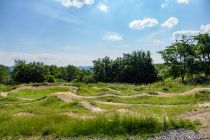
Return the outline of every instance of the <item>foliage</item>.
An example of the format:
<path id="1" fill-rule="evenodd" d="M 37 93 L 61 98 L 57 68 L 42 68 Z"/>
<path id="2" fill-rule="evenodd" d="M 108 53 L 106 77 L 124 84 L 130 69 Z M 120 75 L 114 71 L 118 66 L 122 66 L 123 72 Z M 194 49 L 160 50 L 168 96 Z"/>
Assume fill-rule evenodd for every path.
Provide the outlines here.
<path id="1" fill-rule="evenodd" d="M 94 63 L 93 70 L 94 76 L 96 81 L 103 82 L 115 82 L 134 83 L 148 83 L 153 82 L 157 80 L 157 73 L 156 73 L 154 65 L 152 63 L 151 55 L 149 51 L 148 52 L 140 51 L 135 51 L 130 54 L 124 54 L 122 58 L 118 58 L 112 61 L 109 57 L 105 57 L 101 59 L 100 58 L 92 62 Z"/>
<path id="2" fill-rule="evenodd" d="M 9 72 L 7 67 L 3 66 L 4 65 L 0 65 L 0 84 L 4 84 L 9 82 L 10 78 Z"/>
<path id="3" fill-rule="evenodd" d="M 31 83 L 29 82 L 38 83 L 47 82 L 52 83 L 58 81 L 64 81 L 69 82 L 75 80 L 79 82 L 81 82 L 84 80 L 88 81 L 86 82 L 90 82 L 92 81 L 91 78 L 92 73 L 90 71 L 86 70 L 81 70 L 74 66 L 70 65 L 69 65 L 66 67 L 58 67 L 55 65 L 49 65 L 49 66 L 39 62 L 31 62 L 27 64 L 24 60 L 16 60 L 14 70 L 12 74 L 12 78 L 13 78 L 15 82 L 20 83 Z M 90 76 L 88 77 L 85 76 Z M 86 77 L 86 79 L 84 78 L 85 77 Z"/>
<path id="4" fill-rule="evenodd" d="M 22 60 L 16 60 L 14 70 L 12 75 L 15 82 L 19 83 L 23 83 L 38 82 L 36 83 L 44 82 L 48 79 L 49 71 L 47 67 L 42 63 L 38 62 L 32 62 L 28 64 L 26 64 L 26 62 Z"/>
<path id="5" fill-rule="evenodd" d="M 173 44 L 167 47 L 166 48 L 166 49 L 159 52 L 164 60 L 166 65 L 169 66 L 169 72 L 170 76 L 175 77 L 173 78 L 181 77 L 183 83 L 185 80 L 185 76 L 192 78 L 194 74 L 195 75 L 199 76 L 204 73 L 207 77 L 210 73 L 210 36 L 207 34 L 202 34 L 193 37 L 189 37 L 183 36 L 182 39 L 177 41 Z"/>

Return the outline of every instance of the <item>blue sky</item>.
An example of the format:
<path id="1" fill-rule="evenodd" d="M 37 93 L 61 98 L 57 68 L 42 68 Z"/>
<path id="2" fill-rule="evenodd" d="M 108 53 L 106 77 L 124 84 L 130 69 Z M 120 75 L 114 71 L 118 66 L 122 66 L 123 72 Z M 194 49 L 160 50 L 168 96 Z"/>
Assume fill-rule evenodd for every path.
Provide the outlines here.
<path id="1" fill-rule="evenodd" d="M 155 63 L 162 62 L 161 58 L 156 52 L 163 49 L 183 34 L 197 34 L 200 32 L 210 32 L 210 0 L 0 0 L 0 64 L 9 65 L 13 65 L 15 59 L 24 59 L 27 61 L 40 61 L 49 64 L 55 64 L 61 66 L 72 64 L 77 66 L 82 65 L 92 65 L 92 61 L 100 57 L 109 56 L 115 58 L 120 56 L 124 53 L 128 53 L 137 50 L 150 50 Z"/>

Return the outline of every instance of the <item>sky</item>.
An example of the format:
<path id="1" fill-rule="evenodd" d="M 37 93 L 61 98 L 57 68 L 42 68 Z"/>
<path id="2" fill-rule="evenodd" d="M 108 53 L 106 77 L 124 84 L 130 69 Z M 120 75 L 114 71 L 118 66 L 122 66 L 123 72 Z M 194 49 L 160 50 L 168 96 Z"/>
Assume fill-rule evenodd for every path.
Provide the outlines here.
<path id="1" fill-rule="evenodd" d="M 161 57 L 157 52 L 163 49 L 184 34 L 191 35 L 202 33 L 210 33 L 210 0 L 0 0 L 0 64 L 10 66 L 14 65 L 14 60 L 19 59 L 27 60 L 27 62 L 34 61 L 44 62 L 46 64 L 55 64 L 59 66 L 73 65 L 78 66 L 83 66 L 92 65 L 93 60 L 107 56 L 113 59 L 121 56 L 125 53 L 130 53 L 137 50 L 151 51 L 152 57 L 154 63 L 162 63 Z"/>

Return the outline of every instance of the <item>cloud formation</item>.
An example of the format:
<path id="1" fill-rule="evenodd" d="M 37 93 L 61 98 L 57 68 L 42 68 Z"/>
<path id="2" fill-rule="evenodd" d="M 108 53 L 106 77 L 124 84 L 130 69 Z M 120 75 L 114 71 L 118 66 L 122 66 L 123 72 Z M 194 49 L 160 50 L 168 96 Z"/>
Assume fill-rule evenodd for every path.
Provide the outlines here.
<path id="1" fill-rule="evenodd" d="M 62 3 L 61 4 L 65 7 L 69 8 L 72 7 L 77 8 L 81 8 L 85 5 L 90 5 L 94 4 L 94 0 L 62 0 L 58 1 Z"/>
<path id="2" fill-rule="evenodd" d="M 104 36 L 103 40 L 104 38 L 104 40 L 113 41 L 119 41 L 123 40 L 123 37 L 117 34 L 113 34 L 109 35 Z"/>
<path id="3" fill-rule="evenodd" d="M 169 19 L 165 21 L 162 25 L 162 27 L 169 28 L 171 28 L 178 24 L 179 20 L 178 19 L 174 17 L 170 17 Z"/>
<path id="4" fill-rule="evenodd" d="M 97 7 L 100 11 L 105 13 L 108 12 L 109 8 L 106 4 L 100 3 L 97 5 Z"/>
<path id="5" fill-rule="evenodd" d="M 206 33 L 210 31 L 210 24 L 206 24 L 208 25 L 201 25 L 200 29 L 201 29 L 202 32 Z"/>
<path id="6" fill-rule="evenodd" d="M 129 28 L 136 30 L 140 30 L 146 27 L 153 27 L 157 25 L 158 24 L 158 20 L 157 20 L 153 18 L 146 18 L 142 20 L 134 20 L 129 23 Z"/>

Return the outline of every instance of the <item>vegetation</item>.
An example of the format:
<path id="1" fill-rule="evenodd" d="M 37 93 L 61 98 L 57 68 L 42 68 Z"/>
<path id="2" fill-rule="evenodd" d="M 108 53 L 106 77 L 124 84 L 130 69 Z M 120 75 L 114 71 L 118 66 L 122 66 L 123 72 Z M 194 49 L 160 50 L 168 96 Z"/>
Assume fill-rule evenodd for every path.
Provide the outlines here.
<path id="1" fill-rule="evenodd" d="M 8 85 L 5 86 L 4 84 L 4 86 L 0 86 L 0 92 L 7 92 L 12 90 L 16 88 L 16 86 Z"/>
<path id="2" fill-rule="evenodd" d="M 132 95 L 144 93 L 149 93 L 147 94 L 154 93 L 154 95 L 157 91 L 161 92 L 170 93 L 178 93 L 193 89 L 193 88 L 200 87 L 209 87 L 209 85 L 184 85 L 179 82 L 174 80 L 172 82 L 169 78 L 169 80 L 166 80 L 164 84 L 161 82 L 156 82 L 151 84 L 143 85 L 126 84 L 112 83 L 88 83 L 90 84 L 82 83 L 73 83 L 72 85 L 78 86 L 77 93 L 77 94 L 87 96 L 94 96 L 104 94 L 109 94 L 128 95 Z"/>
<path id="3" fill-rule="evenodd" d="M 16 60 L 13 72 L 10 72 L 7 67 L 0 65 L 0 139 L 14 139 L 38 136 L 42 137 L 63 138 L 82 137 L 90 136 L 97 137 L 110 135 L 112 137 L 118 136 L 123 137 L 126 135 L 131 136 L 147 137 L 165 130 L 175 128 L 197 129 L 198 123 L 196 122 L 177 119 L 184 113 L 207 108 L 205 105 L 210 102 L 210 97 L 209 90 L 199 92 L 197 89 L 187 93 L 180 93 L 198 87 L 209 87 L 210 63 L 210 36 L 207 34 L 202 34 L 188 38 L 185 36 L 160 52 L 165 63 L 163 64 L 153 64 L 149 51 L 135 51 L 112 60 L 108 57 L 100 58 L 93 62 L 93 68 L 89 70 L 81 70 L 75 66 L 69 65 L 65 67 L 59 67 L 55 65 L 48 65 L 38 62 L 33 62 L 27 63 L 23 60 Z M 137 94 L 141 96 L 131 96 Z M 111 97 L 106 95 L 112 94 Z"/>
<path id="4" fill-rule="evenodd" d="M 0 84 L 5 84 L 9 83 L 10 79 L 9 71 L 8 71 L 7 67 L 6 67 L 2 65 L 0 65 Z"/>
<path id="5" fill-rule="evenodd" d="M 105 101 L 119 103 L 137 104 L 147 104 L 154 105 L 152 104 L 165 105 L 179 105 L 190 104 L 194 104 L 200 102 L 208 102 L 210 101 L 210 97 L 208 92 L 204 92 L 202 93 L 198 93 L 194 95 L 179 96 L 167 97 L 149 96 L 138 97 L 134 98 L 129 98 L 111 97 L 104 97 L 100 98 L 100 100 Z"/>
<path id="6" fill-rule="evenodd" d="M 59 92 L 66 92 L 70 90 L 66 87 L 67 88 L 58 87 L 54 87 L 56 88 L 52 88 L 36 89 L 26 89 L 13 93 L 9 94 L 10 97 L 19 97 L 23 98 L 36 99 L 43 98 L 51 94 Z"/>
<path id="7" fill-rule="evenodd" d="M 177 41 L 173 44 L 167 47 L 166 48 L 166 49 L 159 52 L 162 56 L 162 57 L 165 62 L 165 63 L 169 68 L 168 70 L 170 75 L 175 78 L 177 77 L 181 77 L 183 83 L 184 81 L 186 76 L 191 77 L 192 79 L 193 75 L 199 76 L 203 74 L 207 77 L 210 73 L 210 44 L 210 36 L 207 34 L 200 34 L 200 35 L 193 37 L 189 37 L 183 36 L 182 39 Z"/>
<path id="8" fill-rule="evenodd" d="M 68 116 L 56 115 L 50 116 L 28 117 L 20 117 L 6 116 L 3 112 L 0 115 L 1 120 L 0 129 L 0 137 L 7 136 L 17 136 L 24 135 L 22 136 L 43 135 L 53 135 L 57 137 L 69 137 L 97 135 L 107 135 L 112 136 L 129 134 L 130 135 L 134 135 L 138 134 L 139 135 L 153 134 L 167 129 L 178 128 L 186 128 L 195 129 L 195 124 L 188 121 L 176 120 L 170 120 L 165 122 L 161 122 L 160 120 L 153 118 L 146 118 L 124 117 L 114 116 L 109 118 L 100 116 L 96 119 L 87 121 L 88 120 L 80 120 L 69 118 Z"/>
<path id="9" fill-rule="evenodd" d="M 19 99 L 16 99 L 16 96 L 12 97 L 12 96 L 0 100 L 0 138 L 12 137 L 49 136 L 61 138 L 65 137 L 98 136 L 106 136 L 106 135 L 114 137 L 118 135 L 139 135 L 142 137 L 146 136 L 150 136 L 161 131 L 169 129 L 177 128 L 196 129 L 198 125 L 196 122 L 192 122 L 179 119 L 175 119 L 175 115 L 179 114 L 179 113 L 193 108 L 176 107 L 168 108 L 164 108 L 164 113 L 158 113 L 158 111 L 163 111 L 163 108 L 154 107 L 154 108 L 142 106 L 136 110 L 143 113 L 146 112 L 149 114 L 140 117 L 133 115 L 126 115 L 120 114 L 116 112 L 103 114 L 93 113 L 84 108 L 78 101 L 74 101 L 69 103 L 66 103 L 53 96 L 49 96 L 46 98 L 41 100 L 37 100 L 37 99 L 40 96 L 36 94 L 37 98 L 33 98 L 35 100 L 27 101 Z M 88 119 L 84 119 L 76 118 L 73 116 L 68 116 L 67 112 L 73 112 L 81 116 L 93 116 L 93 118 Z M 170 119 L 163 119 L 169 115 L 170 115 Z M 113 110 L 114 106 L 109 107 Z M 154 114 L 159 116 L 152 115 Z M 162 116 L 163 114 L 166 116 Z"/>
<path id="10" fill-rule="evenodd" d="M 122 58 L 118 58 L 114 60 L 112 60 L 108 57 L 107 57 L 93 61 L 94 67 L 93 65 L 93 70 L 95 78 L 96 81 L 105 82 L 114 82 L 133 83 L 149 83 L 153 82 L 157 80 L 157 76 L 154 65 L 153 66 L 150 52 L 136 51 L 135 51 L 130 54 L 124 54 Z"/>

